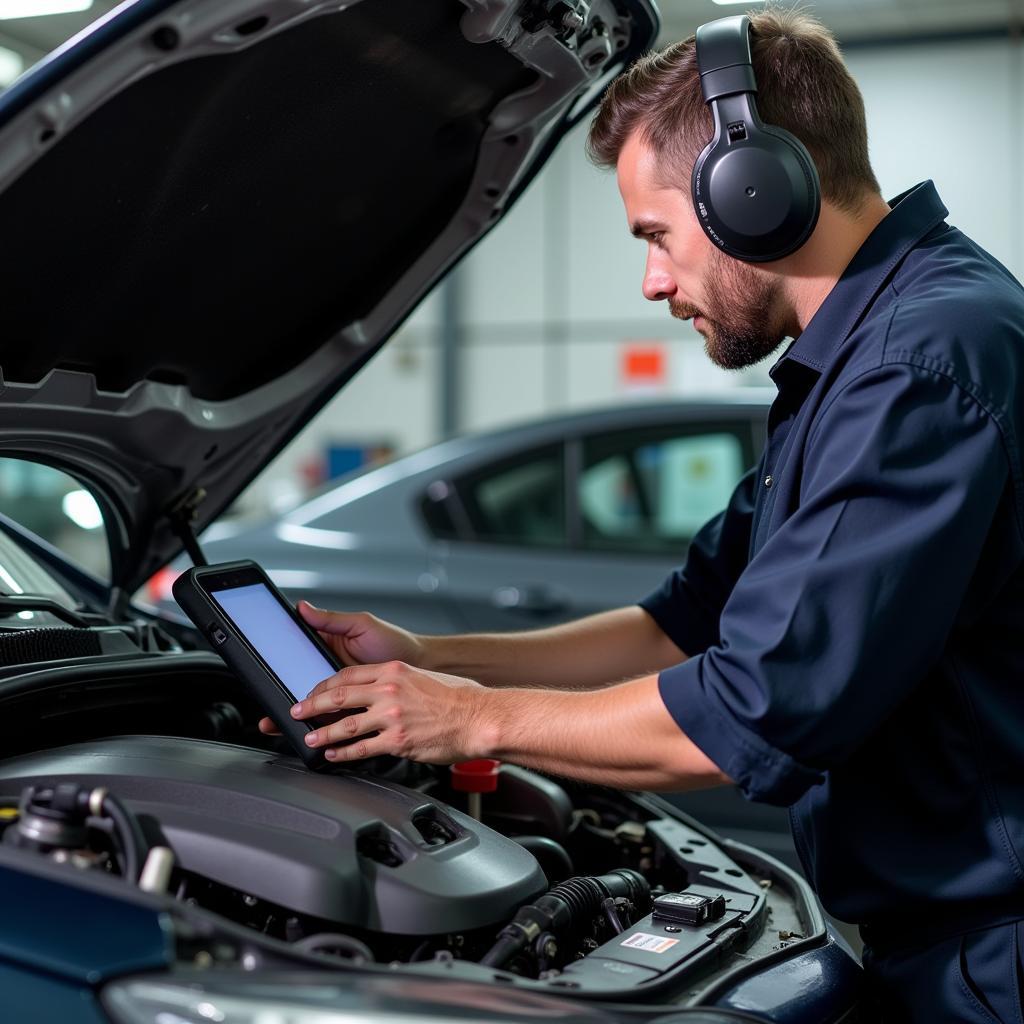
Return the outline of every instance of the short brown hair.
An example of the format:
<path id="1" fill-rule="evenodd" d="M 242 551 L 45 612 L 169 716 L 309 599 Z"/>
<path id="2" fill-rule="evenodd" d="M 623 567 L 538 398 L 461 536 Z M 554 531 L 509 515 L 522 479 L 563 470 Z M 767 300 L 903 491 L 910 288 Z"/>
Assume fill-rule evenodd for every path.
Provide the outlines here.
<path id="1" fill-rule="evenodd" d="M 819 21 L 794 9 L 770 8 L 751 13 L 753 65 L 758 85 L 757 104 L 762 120 L 790 131 L 808 148 L 818 170 L 823 198 L 848 211 L 858 210 L 868 193 L 879 193 L 879 186 L 869 163 L 865 112 L 861 93 L 845 66 L 835 39 Z M 591 125 L 587 147 L 591 159 L 600 166 L 614 167 L 626 141 L 637 128 L 657 155 L 673 183 L 688 190 L 691 167 L 713 133 L 713 120 L 701 94 L 695 52 L 694 36 L 642 57 L 610 86 Z"/>

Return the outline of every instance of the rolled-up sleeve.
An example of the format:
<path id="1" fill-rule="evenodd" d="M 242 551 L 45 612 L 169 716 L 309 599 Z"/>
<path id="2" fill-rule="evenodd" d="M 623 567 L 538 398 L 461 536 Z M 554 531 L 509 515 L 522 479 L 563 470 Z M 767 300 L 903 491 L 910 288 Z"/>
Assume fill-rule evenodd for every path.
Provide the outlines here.
<path id="1" fill-rule="evenodd" d="M 982 403 L 948 377 L 912 364 L 893 363 L 868 371 L 839 390 L 821 412 L 806 444 L 798 509 L 777 527 L 740 575 L 722 611 L 719 637 L 704 653 L 660 674 L 661 698 L 681 729 L 752 799 L 783 805 L 794 803 L 829 767 L 842 763 L 912 692 L 941 654 L 967 592 L 995 512 L 1009 485 L 1009 464 L 1000 427 Z"/>
<path id="2" fill-rule="evenodd" d="M 682 651 L 691 656 L 704 651 L 719 641 L 719 621 L 724 605 L 747 561 L 753 509 L 753 497 L 758 471 L 755 467 L 742 478 L 735 489 L 725 510 L 702 527 L 690 544 L 684 564 L 667 578 L 661 587 L 639 602 L 661 629 Z"/>

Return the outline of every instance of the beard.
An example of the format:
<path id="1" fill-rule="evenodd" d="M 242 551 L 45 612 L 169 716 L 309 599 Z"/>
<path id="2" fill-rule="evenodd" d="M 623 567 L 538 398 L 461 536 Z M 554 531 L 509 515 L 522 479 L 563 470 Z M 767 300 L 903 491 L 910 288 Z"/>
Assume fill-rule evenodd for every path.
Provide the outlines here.
<path id="1" fill-rule="evenodd" d="M 779 317 L 781 286 L 779 281 L 766 274 L 721 253 L 715 253 L 703 278 L 704 308 L 669 300 L 671 316 L 685 320 L 700 316 L 705 322 L 705 351 L 712 362 L 725 369 L 741 369 L 758 363 L 777 349 L 786 336 Z"/>

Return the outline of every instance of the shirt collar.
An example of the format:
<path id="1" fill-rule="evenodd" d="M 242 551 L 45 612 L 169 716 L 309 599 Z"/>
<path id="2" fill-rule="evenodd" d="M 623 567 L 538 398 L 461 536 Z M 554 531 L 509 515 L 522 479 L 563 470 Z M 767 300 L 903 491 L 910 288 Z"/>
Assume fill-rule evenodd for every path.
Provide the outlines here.
<path id="1" fill-rule="evenodd" d="M 788 360 L 794 360 L 820 373 L 838 347 L 851 333 L 904 257 L 949 214 L 931 180 L 917 185 L 888 202 L 892 212 L 881 220 L 862 245 L 807 326 L 770 371 L 772 379 Z"/>

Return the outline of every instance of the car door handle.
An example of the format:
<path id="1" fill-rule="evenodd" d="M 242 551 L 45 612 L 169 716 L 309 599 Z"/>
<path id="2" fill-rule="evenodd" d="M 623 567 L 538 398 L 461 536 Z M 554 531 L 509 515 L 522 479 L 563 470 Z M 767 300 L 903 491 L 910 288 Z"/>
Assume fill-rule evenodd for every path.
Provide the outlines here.
<path id="1" fill-rule="evenodd" d="M 568 608 L 569 601 L 567 596 L 545 585 L 531 585 L 513 586 L 498 587 L 492 594 L 492 603 L 498 608 L 527 615 L 548 615 L 560 612 Z"/>

